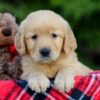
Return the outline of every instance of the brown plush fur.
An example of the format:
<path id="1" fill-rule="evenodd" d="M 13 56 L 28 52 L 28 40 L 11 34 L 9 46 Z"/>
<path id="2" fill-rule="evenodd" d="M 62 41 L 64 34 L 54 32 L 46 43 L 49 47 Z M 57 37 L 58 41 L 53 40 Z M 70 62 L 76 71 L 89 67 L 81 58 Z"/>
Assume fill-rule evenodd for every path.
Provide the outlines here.
<path id="1" fill-rule="evenodd" d="M 21 57 L 20 56 L 16 56 L 13 61 L 14 62 L 6 62 L 2 64 L 0 64 L 0 80 L 6 80 L 11 79 L 9 80 L 16 79 L 20 79 L 20 76 L 22 72 L 21 67 Z"/>

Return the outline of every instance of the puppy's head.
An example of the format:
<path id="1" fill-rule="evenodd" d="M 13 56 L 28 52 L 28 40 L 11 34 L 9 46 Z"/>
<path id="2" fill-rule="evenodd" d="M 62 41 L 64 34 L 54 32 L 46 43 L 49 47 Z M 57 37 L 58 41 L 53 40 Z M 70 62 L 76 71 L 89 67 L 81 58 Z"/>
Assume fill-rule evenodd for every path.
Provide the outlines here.
<path id="1" fill-rule="evenodd" d="M 39 62 L 46 63 L 57 60 L 62 52 L 66 52 L 65 53 L 67 57 L 71 52 L 75 50 L 76 48 L 77 47 L 75 38 L 73 33 L 69 25 L 62 17 L 55 13 L 51 11 L 45 10 L 42 10 L 31 13 L 29 16 L 26 17 L 26 18 L 21 24 L 19 28 L 19 30 L 15 37 L 15 44 L 17 49 L 20 54 L 25 55 L 27 54 L 31 56 L 34 61 Z"/>

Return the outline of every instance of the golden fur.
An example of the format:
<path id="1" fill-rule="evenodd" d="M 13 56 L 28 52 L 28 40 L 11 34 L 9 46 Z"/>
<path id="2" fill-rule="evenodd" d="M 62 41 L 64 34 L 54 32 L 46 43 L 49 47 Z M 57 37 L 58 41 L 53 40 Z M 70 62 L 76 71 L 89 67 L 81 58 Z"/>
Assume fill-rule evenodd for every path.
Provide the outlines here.
<path id="1" fill-rule="evenodd" d="M 18 51 L 22 56 L 22 63 L 23 73 L 21 77 L 23 79 L 28 80 L 28 83 L 31 88 L 37 92 L 41 92 L 46 90 L 49 87 L 50 83 L 48 78 L 52 78 L 55 77 L 55 82 L 54 80 L 55 86 L 56 88 L 61 91 L 68 91 L 73 87 L 74 83 L 74 76 L 77 75 L 86 75 L 92 71 L 93 70 L 91 70 L 78 61 L 77 56 L 75 52 L 76 47 L 77 49 L 77 44 L 73 33 L 67 21 L 65 21 L 62 17 L 55 13 L 51 11 L 47 10 L 41 10 L 32 13 L 28 15 L 24 21 L 21 24 L 19 28 L 19 32 L 16 34 L 15 39 L 15 44 Z M 45 47 L 50 49 L 51 50 L 50 57 L 45 59 L 42 57 L 41 56 L 39 51 L 41 48 L 45 48 Z M 32 35 L 33 36 L 35 35 L 39 36 L 35 39 L 32 39 Z M 53 38 L 53 33 L 54 33 L 58 36 L 54 38 Z"/>

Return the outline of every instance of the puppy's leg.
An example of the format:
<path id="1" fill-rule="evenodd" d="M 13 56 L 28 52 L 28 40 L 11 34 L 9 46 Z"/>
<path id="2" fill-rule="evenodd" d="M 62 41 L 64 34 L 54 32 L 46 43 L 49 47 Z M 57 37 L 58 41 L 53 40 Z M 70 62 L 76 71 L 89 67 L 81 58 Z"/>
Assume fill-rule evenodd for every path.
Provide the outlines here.
<path id="1" fill-rule="evenodd" d="M 39 92 L 37 93 L 41 92 L 45 92 L 48 87 L 50 86 L 50 82 L 48 78 L 42 73 L 38 72 L 34 72 L 30 74 L 28 80 L 28 84 L 30 88 L 36 92 Z"/>
<path id="2" fill-rule="evenodd" d="M 68 69 L 66 68 L 62 68 L 64 69 L 60 69 L 56 77 L 54 82 L 55 86 L 59 91 L 63 91 L 64 93 L 64 91 L 68 92 L 70 89 L 74 87 L 74 74 L 75 76 L 73 69 L 69 68 Z"/>

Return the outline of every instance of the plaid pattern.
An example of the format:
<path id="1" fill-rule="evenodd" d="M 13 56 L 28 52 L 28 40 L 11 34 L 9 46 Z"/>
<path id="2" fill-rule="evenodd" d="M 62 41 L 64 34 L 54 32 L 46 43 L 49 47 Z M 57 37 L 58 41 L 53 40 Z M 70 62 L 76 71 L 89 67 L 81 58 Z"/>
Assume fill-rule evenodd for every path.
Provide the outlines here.
<path id="1" fill-rule="evenodd" d="M 84 77 L 80 76 L 76 76 L 75 79 L 75 84 L 73 89 L 68 92 L 70 93 L 63 93 L 58 91 L 54 88 L 54 84 L 52 79 L 51 81 L 51 84 L 49 88 L 48 88 L 46 92 L 42 93 L 37 93 L 33 91 L 27 86 L 27 82 L 25 81 L 0 81 L 0 100 L 100 100 L 100 71 L 95 71 L 90 74 Z"/>

